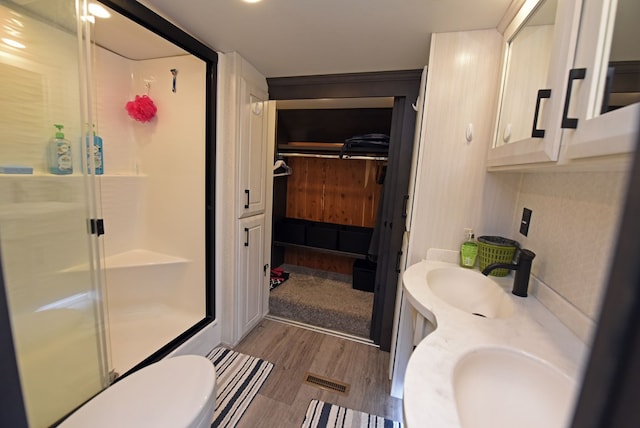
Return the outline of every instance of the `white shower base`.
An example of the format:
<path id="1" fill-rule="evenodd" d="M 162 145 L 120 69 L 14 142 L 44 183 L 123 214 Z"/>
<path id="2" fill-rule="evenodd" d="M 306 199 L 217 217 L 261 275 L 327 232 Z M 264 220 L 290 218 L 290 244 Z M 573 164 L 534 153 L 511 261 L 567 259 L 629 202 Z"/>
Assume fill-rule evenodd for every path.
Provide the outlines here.
<path id="1" fill-rule="evenodd" d="M 136 365 L 199 321 L 202 317 L 176 309 L 161 303 L 152 303 L 144 305 L 138 305 L 134 308 L 127 308 L 109 311 L 109 330 L 112 368 L 121 375 Z"/>
<path id="2" fill-rule="evenodd" d="M 185 259 L 144 249 L 134 249 L 105 258 L 106 276 L 106 302 L 112 369 L 119 374 L 124 373 L 167 344 L 199 321 L 204 317 L 204 311 L 187 311 L 174 304 L 181 296 L 181 291 L 184 287 L 184 273 L 191 262 Z"/>

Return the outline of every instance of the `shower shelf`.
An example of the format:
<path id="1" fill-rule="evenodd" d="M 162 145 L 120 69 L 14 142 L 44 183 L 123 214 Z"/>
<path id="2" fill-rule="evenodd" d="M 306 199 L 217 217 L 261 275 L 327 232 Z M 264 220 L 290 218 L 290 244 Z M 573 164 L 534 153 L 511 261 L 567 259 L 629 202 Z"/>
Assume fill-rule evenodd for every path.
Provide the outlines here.
<path id="1" fill-rule="evenodd" d="M 104 268 L 111 269 L 135 267 L 163 265 L 180 264 L 189 263 L 190 260 L 170 255 L 165 254 L 143 249 L 135 249 L 109 256 L 104 258 Z M 83 264 L 66 269 L 62 272 L 76 272 L 88 270 L 88 264 Z"/>
<path id="2" fill-rule="evenodd" d="M 22 174 L 0 173 L 0 179 L 42 179 L 65 180 L 82 178 L 84 175 L 80 173 L 76 173 L 65 175 L 58 175 L 40 171 L 35 171 L 30 174 Z M 119 173 L 95 175 L 96 178 L 129 178 L 133 177 L 142 178 L 149 177 L 144 173 L 137 173 L 139 174 L 133 173 Z"/>
<path id="3" fill-rule="evenodd" d="M 158 265 L 175 264 L 188 263 L 190 260 L 178 257 L 143 249 L 136 249 L 110 256 L 105 258 L 105 266 L 107 269 L 112 268 L 121 268 L 139 266 Z"/>

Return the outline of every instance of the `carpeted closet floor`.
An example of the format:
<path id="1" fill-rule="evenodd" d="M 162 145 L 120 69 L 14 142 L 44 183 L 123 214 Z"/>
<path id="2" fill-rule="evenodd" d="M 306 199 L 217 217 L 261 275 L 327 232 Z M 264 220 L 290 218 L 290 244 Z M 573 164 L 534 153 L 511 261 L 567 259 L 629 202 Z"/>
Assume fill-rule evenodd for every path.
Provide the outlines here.
<path id="1" fill-rule="evenodd" d="M 352 276 L 289 265 L 282 265 L 281 268 L 290 273 L 289 279 L 270 291 L 269 314 L 276 316 L 369 339 L 369 335 L 374 293 L 352 289 Z"/>

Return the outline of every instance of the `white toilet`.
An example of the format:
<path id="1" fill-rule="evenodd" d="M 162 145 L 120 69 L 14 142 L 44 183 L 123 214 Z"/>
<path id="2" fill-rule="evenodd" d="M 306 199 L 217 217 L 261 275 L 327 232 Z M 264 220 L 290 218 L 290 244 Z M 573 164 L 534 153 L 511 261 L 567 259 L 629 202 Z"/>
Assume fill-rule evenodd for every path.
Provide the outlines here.
<path id="1" fill-rule="evenodd" d="M 66 428 L 105 428 L 109 427 L 128 428 L 152 427 L 183 428 L 209 428 L 213 419 L 216 396 L 215 392 L 216 380 L 215 370 L 212 362 L 203 356 L 191 355 L 184 355 L 162 360 L 143 368 L 109 387 L 88 402 L 71 415 L 59 426 Z"/>

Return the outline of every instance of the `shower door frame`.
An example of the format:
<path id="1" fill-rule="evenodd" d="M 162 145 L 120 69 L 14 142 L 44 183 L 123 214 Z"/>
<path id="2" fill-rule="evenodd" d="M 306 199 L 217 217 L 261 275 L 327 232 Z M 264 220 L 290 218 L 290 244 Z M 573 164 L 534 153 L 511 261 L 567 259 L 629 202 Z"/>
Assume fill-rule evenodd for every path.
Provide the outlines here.
<path id="1" fill-rule="evenodd" d="M 119 380 L 147 365 L 159 361 L 208 325 L 216 319 L 215 306 L 215 195 L 216 184 L 215 177 L 216 153 L 217 77 L 218 56 L 216 52 L 140 3 L 126 0 L 97 0 L 101 3 L 120 14 L 186 51 L 204 62 L 206 66 L 205 99 L 206 110 L 205 115 L 205 210 L 205 317 L 191 327 L 118 378 Z"/>

